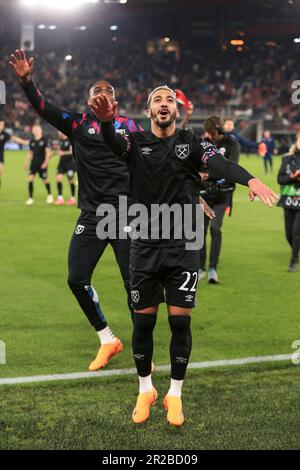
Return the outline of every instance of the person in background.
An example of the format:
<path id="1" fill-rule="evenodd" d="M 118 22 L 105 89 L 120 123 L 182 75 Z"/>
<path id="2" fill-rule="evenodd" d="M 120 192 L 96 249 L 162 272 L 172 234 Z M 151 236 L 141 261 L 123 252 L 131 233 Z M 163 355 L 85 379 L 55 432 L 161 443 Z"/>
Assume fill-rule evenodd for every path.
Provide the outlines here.
<path id="1" fill-rule="evenodd" d="M 210 251 L 208 277 L 208 282 L 212 284 L 218 283 L 217 267 L 221 250 L 222 238 L 222 227 L 224 215 L 227 209 L 232 207 L 232 196 L 235 186 L 231 181 L 225 179 L 217 172 L 207 167 L 207 165 L 203 165 L 200 172 L 201 181 L 200 194 L 214 212 L 215 216 L 211 221 L 205 214 L 204 223 L 204 243 L 200 253 L 200 267 L 198 275 L 198 280 L 203 280 L 206 276 L 206 239 L 209 223 L 210 223 L 211 244 Z M 216 116 L 212 116 L 205 121 L 205 135 L 226 159 L 230 160 L 236 163 L 239 161 L 240 148 L 236 140 L 229 135 L 224 135 L 222 119 Z"/>
<path id="2" fill-rule="evenodd" d="M 224 135 L 230 136 L 236 140 L 241 146 L 245 147 L 251 151 L 255 153 L 257 153 L 261 156 L 264 156 L 267 151 L 266 143 L 262 142 L 258 143 L 247 139 L 239 134 L 234 130 L 235 125 L 233 119 L 228 118 L 224 120 L 224 124 L 223 127 L 224 131 Z"/>
<path id="3" fill-rule="evenodd" d="M 284 209 L 285 232 L 286 238 L 292 250 L 290 262 L 288 269 L 289 272 L 296 272 L 299 259 L 300 241 L 300 133 L 298 133 L 296 137 L 296 143 L 292 146 L 288 155 L 283 156 L 277 179 L 278 182 L 281 186 L 281 196 L 278 205 Z"/>
<path id="4" fill-rule="evenodd" d="M 59 141 L 56 152 L 60 157 L 57 169 L 56 179 L 58 196 L 56 202 L 55 200 L 55 205 L 64 205 L 65 203 L 63 195 L 63 183 L 64 175 L 66 175 L 70 188 L 71 197 L 67 201 L 67 206 L 72 206 L 76 204 L 75 193 L 75 175 L 76 171 L 75 162 L 72 152 L 72 145 L 68 137 L 59 131 L 58 133 Z"/>
<path id="5" fill-rule="evenodd" d="M 273 163 L 272 158 L 274 153 L 276 153 L 275 144 L 275 142 L 271 135 L 271 133 L 269 130 L 265 130 L 263 134 L 263 137 L 262 142 L 266 144 L 267 150 L 264 156 L 263 155 L 265 173 L 268 173 L 268 166 L 269 164 L 271 174 L 273 171 Z"/>

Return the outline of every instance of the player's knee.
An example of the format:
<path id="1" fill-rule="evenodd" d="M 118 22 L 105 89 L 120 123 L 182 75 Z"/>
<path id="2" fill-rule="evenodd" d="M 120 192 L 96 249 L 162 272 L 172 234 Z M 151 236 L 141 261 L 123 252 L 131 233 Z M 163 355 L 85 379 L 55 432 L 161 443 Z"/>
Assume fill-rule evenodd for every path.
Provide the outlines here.
<path id="1" fill-rule="evenodd" d="M 149 335 L 152 335 L 156 322 L 157 318 L 157 315 L 155 314 L 134 313 L 134 336 L 137 335 L 143 337 L 145 337 Z"/>
<path id="2" fill-rule="evenodd" d="M 190 322 L 191 324 L 191 317 L 188 315 L 169 315 L 168 319 L 172 334 L 178 336 L 189 336 L 191 333 Z"/>
<path id="3" fill-rule="evenodd" d="M 83 291 L 85 291 L 85 286 L 89 283 L 83 280 L 78 280 L 70 276 L 69 275 L 67 282 L 71 290 L 74 294 L 78 294 Z"/>

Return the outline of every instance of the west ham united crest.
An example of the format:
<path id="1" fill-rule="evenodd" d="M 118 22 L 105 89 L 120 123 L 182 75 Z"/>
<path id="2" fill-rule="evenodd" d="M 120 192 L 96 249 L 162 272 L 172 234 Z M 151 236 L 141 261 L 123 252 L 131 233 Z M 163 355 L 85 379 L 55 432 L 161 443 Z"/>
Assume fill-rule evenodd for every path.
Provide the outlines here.
<path id="1" fill-rule="evenodd" d="M 190 151 L 189 144 L 180 144 L 175 146 L 175 153 L 178 158 L 182 160 L 186 159 L 189 155 L 189 149 Z"/>
<path id="2" fill-rule="evenodd" d="M 133 302 L 137 303 L 140 299 L 140 295 L 138 290 L 132 290 L 131 293 L 131 295 Z"/>

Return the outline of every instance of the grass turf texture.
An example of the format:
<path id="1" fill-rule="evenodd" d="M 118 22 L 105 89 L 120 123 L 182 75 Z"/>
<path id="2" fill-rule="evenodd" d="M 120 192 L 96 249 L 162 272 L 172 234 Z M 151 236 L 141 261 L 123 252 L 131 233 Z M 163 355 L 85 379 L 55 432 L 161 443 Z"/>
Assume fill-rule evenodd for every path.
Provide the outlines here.
<path id="1" fill-rule="evenodd" d="M 26 175 L 23 169 L 24 153 L 7 151 L 0 198 L 1 229 L 0 234 L 1 257 L 0 270 L 0 339 L 7 343 L 7 365 L 0 365 L 0 377 L 24 376 L 38 374 L 84 371 L 98 349 L 98 340 L 67 287 L 67 253 L 69 241 L 79 212 L 71 207 L 55 207 L 45 205 L 46 192 L 39 178 L 35 182 L 35 205 L 27 208 L 24 203 L 27 198 Z M 197 295 L 198 306 L 193 313 L 193 348 L 191 362 L 262 355 L 292 353 L 291 343 L 300 338 L 299 309 L 296 293 L 299 289 L 300 274 L 287 273 L 290 250 L 284 239 L 282 208 L 269 209 L 258 202 L 249 203 L 246 188 L 239 187 L 236 192 L 232 218 L 226 217 L 223 230 L 224 241 L 219 270 L 221 284 L 215 287 L 201 282 Z M 125 447 L 135 442 L 137 448 L 175 448 L 176 443 L 161 418 L 157 424 L 160 434 L 137 439 L 137 431 L 128 425 L 136 393 L 136 378 L 132 377 L 60 384 L 6 387 L 0 387 L 1 402 L 5 407 L 0 419 L 8 414 L 11 432 L 4 432 L 7 426 L 1 426 L 0 448 L 45 447 L 48 435 L 50 447 L 110 448 Z M 296 447 L 296 438 L 288 427 L 288 422 L 295 422 L 299 414 L 292 405 L 300 368 L 292 366 L 288 369 L 260 366 L 258 374 L 244 369 L 213 372 L 191 371 L 184 387 L 189 418 L 185 430 L 180 431 L 182 448 L 214 447 L 213 435 L 220 436 L 215 447 L 276 447 L 285 448 Z M 100 296 L 102 307 L 115 334 L 120 335 L 125 346 L 125 351 L 111 362 L 110 368 L 132 367 L 130 316 L 127 312 L 125 295 L 112 250 L 107 249 L 95 272 L 93 284 Z M 169 331 L 165 310 L 162 306 L 155 332 L 155 363 L 161 364 L 169 363 L 168 345 Z M 274 175 L 263 176 L 263 164 L 259 157 L 242 157 L 242 164 L 278 191 Z M 105 420 L 123 425 L 129 438 L 121 444 L 109 426 L 102 426 Z M 28 441 L 21 431 L 25 425 L 29 427 L 42 426 L 44 438 L 40 440 L 34 432 Z M 167 376 L 158 373 L 156 382 L 163 391 L 167 389 Z M 202 420 L 211 420 L 211 436 L 206 438 L 205 428 L 201 431 Z M 54 194 L 55 160 L 52 160 L 49 172 Z M 98 424 L 96 438 L 90 443 L 88 438 L 95 430 L 91 423 Z M 64 427 L 57 442 L 57 422 Z M 197 428 L 198 437 L 192 445 L 191 437 Z M 78 438 L 72 443 L 77 427 L 81 430 Z M 281 160 L 275 159 L 275 176 Z M 38 404 L 35 413 L 27 413 L 33 409 L 33 403 Z M 68 196 L 69 188 L 65 181 L 64 192 Z M 149 431 L 155 429 L 155 424 L 149 422 Z M 265 435 L 269 426 L 271 437 Z M 65 411 L 72 418 L 65 419 Z M 80 425 L 83 418 L 86 427 Z"/>

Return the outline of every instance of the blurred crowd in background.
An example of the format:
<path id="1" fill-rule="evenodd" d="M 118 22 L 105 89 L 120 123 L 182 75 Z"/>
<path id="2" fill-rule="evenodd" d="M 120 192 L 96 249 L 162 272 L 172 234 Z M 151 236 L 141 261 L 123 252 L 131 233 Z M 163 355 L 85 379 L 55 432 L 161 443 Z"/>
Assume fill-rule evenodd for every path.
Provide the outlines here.
<path id="1" fill-rule="evenodd" d="M 120 39 L 109 47 L 104 49 L 95 47 L 70 50 L 43 51 L 38 49 L 31 53 L 34 57 L 34 79 L 45 96 L 60 107 L 82 111 L 86 108 L 86 101 L 89 87 L 100 78 L 109 80 L 115 87 L 117 98 L 120 104 L 120 112 L 135 115 L 143 113 L 147 95 L 151 89 L 160 84 L 167 84 L 174 88 L 180 88 L 185 92 L 194 104 L 194 114 L 204 116 L 215 114 L 245 119 L 262 119 L 266 126 L 274 129 L 299 130 L 300 112 L 298 107 L 293 105 L 291 99 L 293 80 L 297 80 L 299 63 L 299 46 L 294 45 L 287 49 L 279 45 L 275 46 L 263 44 L 239 52 L 238 48 L 216 49 L 201 49 L 198 44 L 179 44 L 172 50 L 149 47 L 149 44 L 132 44 Z M 36 118 L 35 114 L 25 99 L 21 89 L 9 67 L 9 56 L 17 45 L 0 47 L 0 78 L 5 81 L 7 89 L 7 103 L 4 117 L 8 125 L 16 129 L 23 129 L 31 125 Z M 66 60 L 66 54 L 72 55 L 71 60 Z"/>

